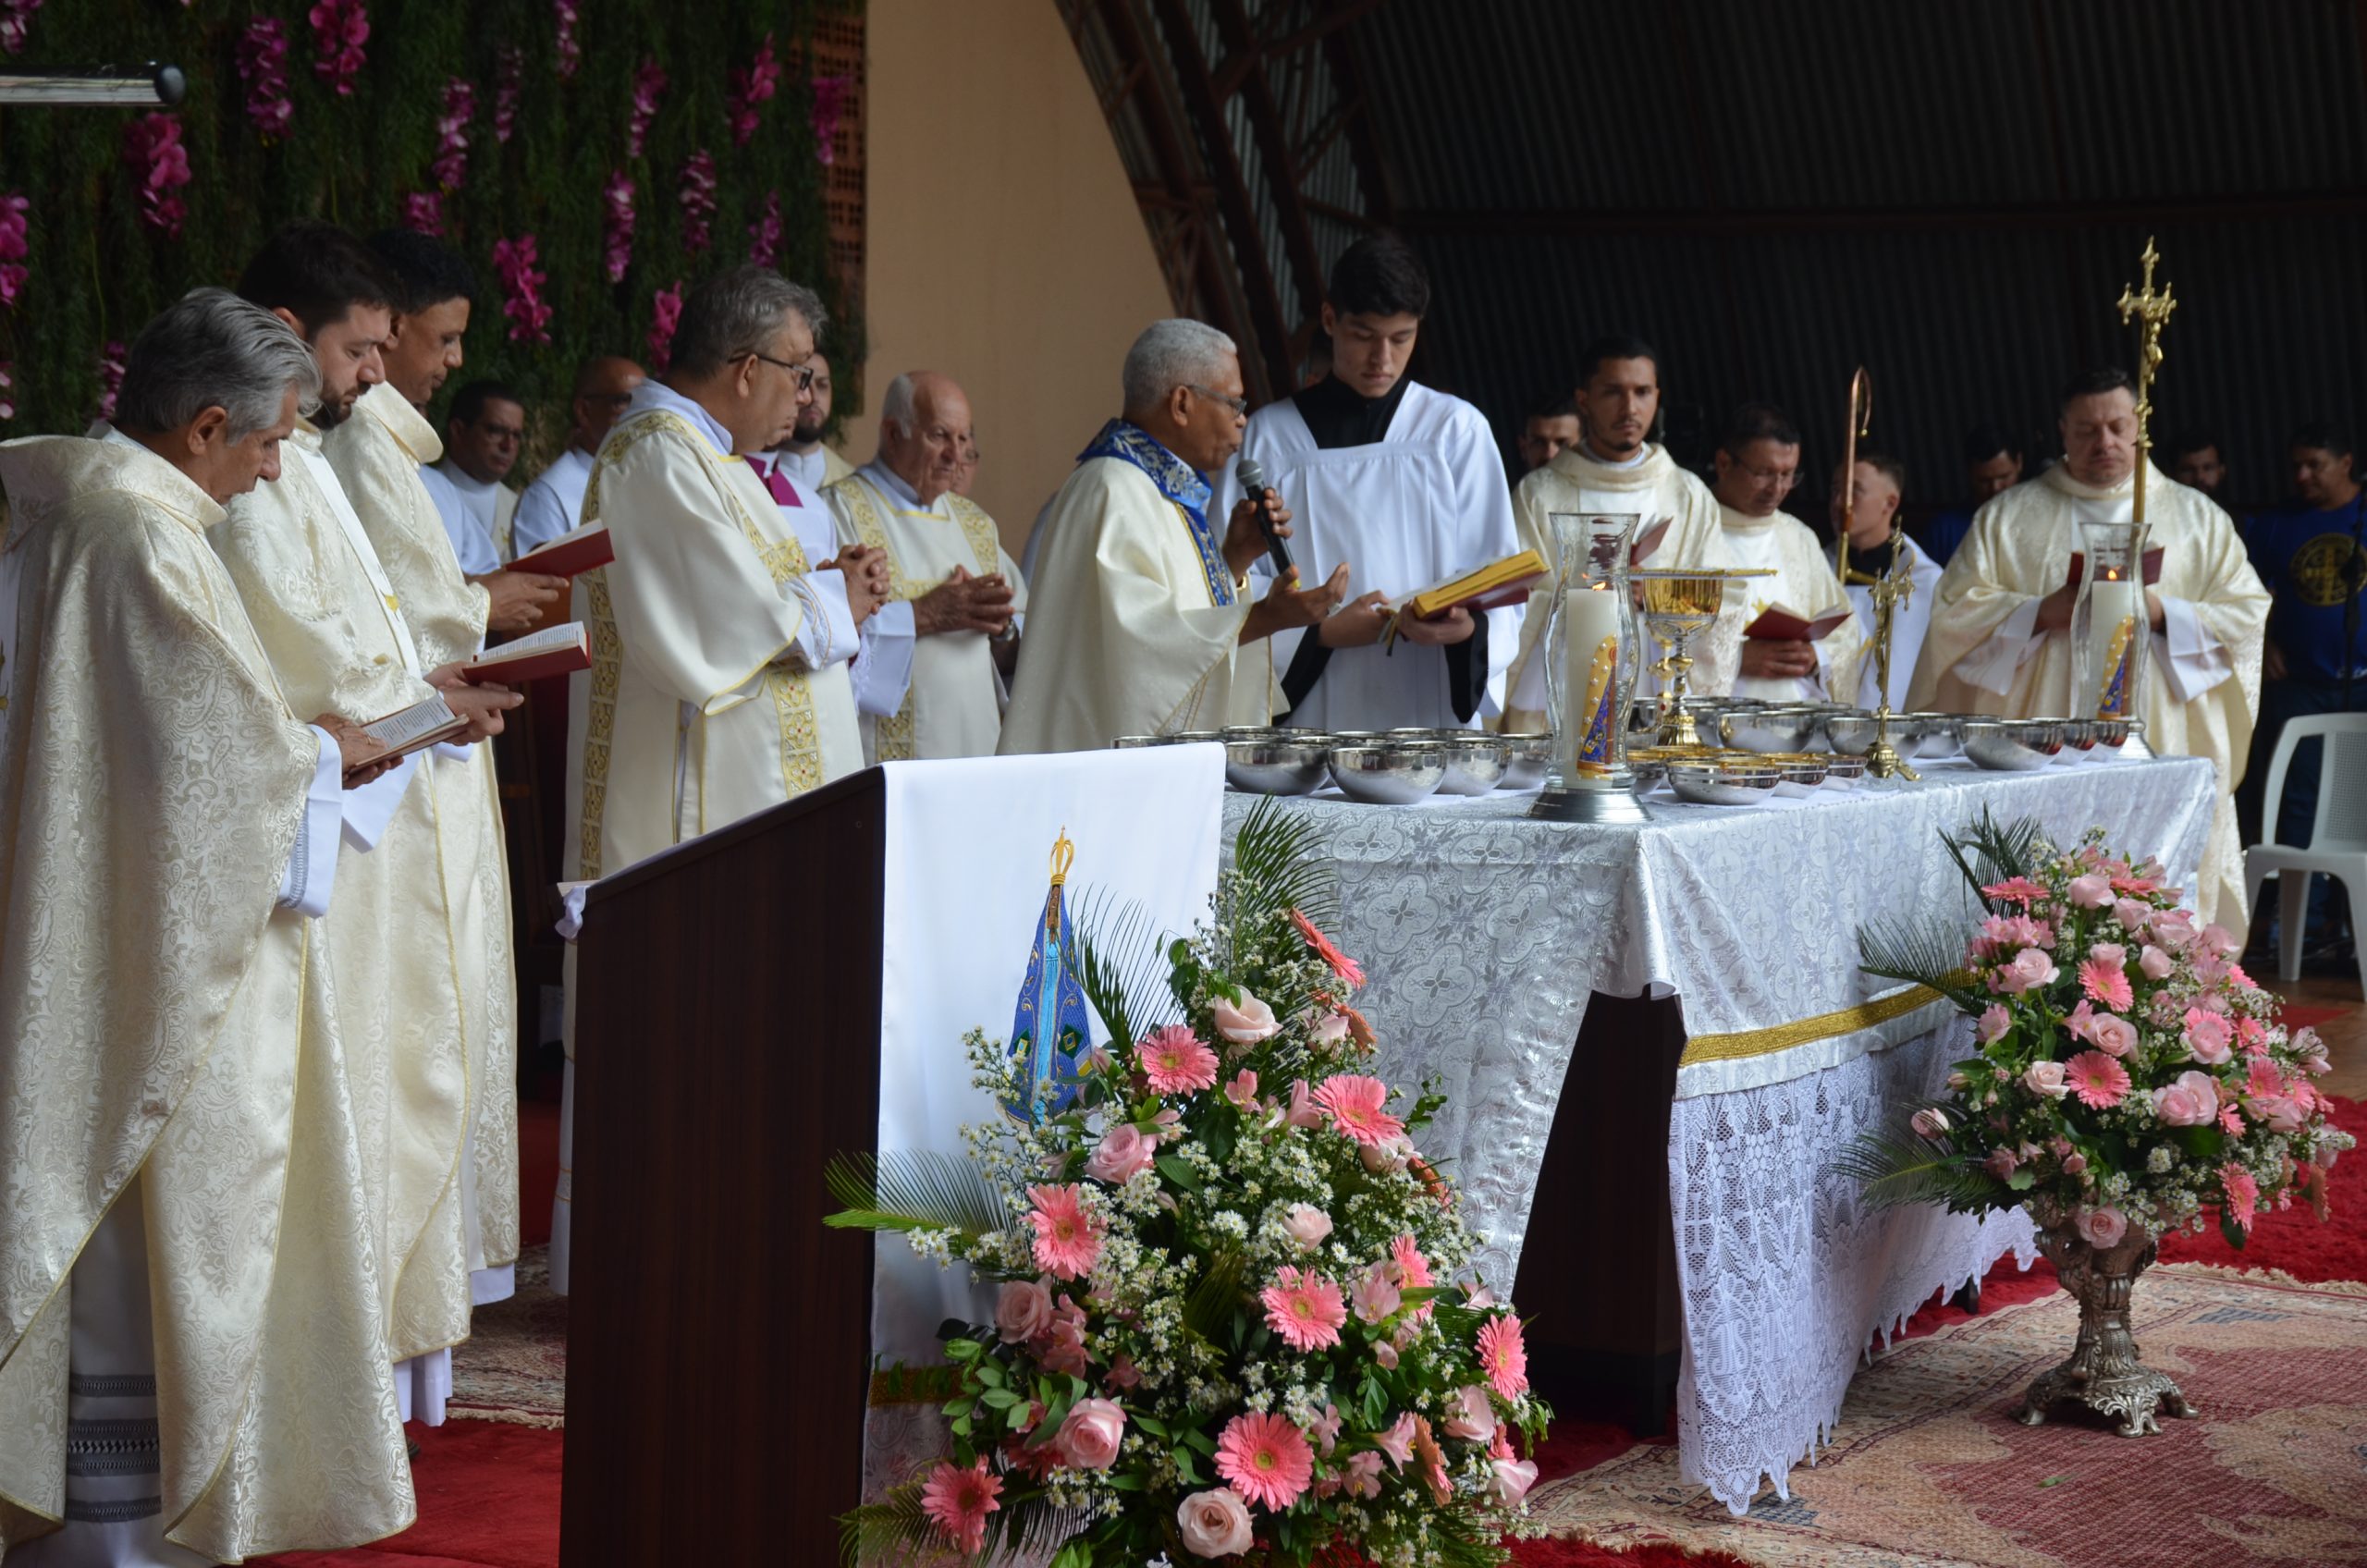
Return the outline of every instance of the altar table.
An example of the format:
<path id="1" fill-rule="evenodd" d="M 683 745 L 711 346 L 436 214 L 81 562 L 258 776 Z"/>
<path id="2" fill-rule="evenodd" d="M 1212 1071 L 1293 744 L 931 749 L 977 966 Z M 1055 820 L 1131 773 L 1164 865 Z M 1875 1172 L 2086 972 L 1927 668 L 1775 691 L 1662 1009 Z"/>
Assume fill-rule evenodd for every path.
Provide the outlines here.
<path id="1" fill-rule="evenodd" d="M 1857 967 L 1858 929 L 1930 910 L 1976 910 L 1938 836 L 1993 812 L 2000 821 L 2033 816 L 2064 846 L 2101 825 L 2116 851 L 2158 857 L 2178 883 L 2192 881 L 2217 789 L 2206 759 L 2064 764 L 2025 774 L 1926 766 L 1922 783 L 1884 782 L 1783 810 L 1652 803 L 1641 826 L 1574 825 L 1527 820 L 1530 794 L 1381 808 L 1319 797 L 1282 802 L 1315 828 L 1317 855 L 1337 874 L 1343 912 L 1333 937 L 1373 977 L 1358 1000 L 1380 1037 L 1376 1072 L 1401 1086 L 1433 1078 L 1449 1100 L 1420 1145 L 1456 1175 L 1487 1279 L 1514 1282 L 1541 1366 L 1562 1346 L 1601 1351 L 1604 1324 L 1624 1353 L 1653 1360 L 1651 1292 L 1667 1277 L 1682 1314 L 1662 1311 L 1660 1349 L 1674 1365 L 1683 1468 L 1739 1513 L 1767 1476 L 1778 1485 L 1827 1431 L 1869 1341 L 1939 1292 L 1977 1279 L 2007 1250 L 2032 1256 L 2030 1225 L 2017 1211 L 1979 1220 L 1927 1208 L 1868 1214 L 1831 1159 L 1895 1105 L 1934 1089 L 1969 1039 L 1968 1022 Z M 1226 797 L 1227 840 L 1257 799 Z"/>

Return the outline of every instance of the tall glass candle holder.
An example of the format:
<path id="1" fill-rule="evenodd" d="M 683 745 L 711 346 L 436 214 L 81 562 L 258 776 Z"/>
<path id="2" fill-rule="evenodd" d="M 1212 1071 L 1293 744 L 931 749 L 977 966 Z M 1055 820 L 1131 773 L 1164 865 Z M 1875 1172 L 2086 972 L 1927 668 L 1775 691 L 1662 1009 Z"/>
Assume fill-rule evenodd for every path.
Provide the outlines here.
<path id="1" fill-rule="evenodd" d="M 2142 565 L 2145 529 L 2138 523 L 2083 520 L 2079 524 L 2084 564 L 2069 628 L 2073 656 L 2073 690 L 2068 717 L 2078 719 L 2140 720 L 2151 635 Z"/>
<path id="2" fill-rule="evenodd" d="M 1549 603 L 1530 606 L 1550 616 L 1541 643 L 1548 705 L 1555 737 L 1549 771 L 1531 815 L 1554 820 L 1611 822 L 1644 820 L 1626 760 L 1627 720 L 1640 668 L 1640 648 L 1628 566 L 1640 515 L 1550 513 L 1555 569 Z"/>

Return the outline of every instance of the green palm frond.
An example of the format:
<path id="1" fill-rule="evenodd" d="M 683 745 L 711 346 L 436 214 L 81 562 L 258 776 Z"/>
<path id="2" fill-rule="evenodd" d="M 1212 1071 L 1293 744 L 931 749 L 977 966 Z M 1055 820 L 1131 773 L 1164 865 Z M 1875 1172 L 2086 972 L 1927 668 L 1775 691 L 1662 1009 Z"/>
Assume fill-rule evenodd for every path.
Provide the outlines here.
<path id="1" fill-rule="evenodd" d="M 1178 1018 L 1167 984 L 1169 963 L 1167 937 L 1137 900 L 1120 901 L 1105 889 L 1090 888 L 1078 898 L 1071 913 L 1076 971 L 1081 987 L 1110 1034 L 1113 1053 L 1121 1055 L 1151 1031 Z"/>
<path id="2" fill-rule="evenodd" d="M 986 1561 L 1040 1561 L 1049 1558 L 1065 1541 L 1094 1525 L 1096 1514 L 1052 1504 L 1040 1493 L 1022 1493 L 987 1519 L 987 1530 L 982 1558 Z"/>
<path id="3" fill-rule="evenodd" d="M 1951 1212 L 1975 1212 L 2016 1206 L 2021 1199 L 1968 1156 L 1957 1154 L 1915 1132 L 1911 1124 L 1912 1109 L 1901 1110 L 1885 1125 L 1865 1132 L 1832 1161 L 1831 1172 L 1859 1184 L 1860 1199 L 1870 1208 L 1886 1208 L 1932 1203 L 1944 1204 Z"/>
<path id="4" fill-rule="evenodd" d="M 923 1482 L 916 1480 L 890 1488 L 880 1502 L 865 1504 L 840 1517 L 840 1560 L 844 1568 L 877 1562 L 922 1560 L 945 1549 L 944 1540 L 922 1509 Z"/>
<path id="5" fill-rule="evenodd" d="M 1221 925 L 1238 930 L 1261 920 L 1282 916 L 1294 907 L 1321 929 L 1335 923 L 1339 910 L 1336 880 L 1312 853 L 1317 833 L 1308 818 L 1282 810 L 1275 798 L 1261 799 L 1245 818 L 1232 848 L 1233 868 L 1237 876 L 1231 906 L 1222 912 Z"/>
<path id="6" fill-rule="evenodd" d="M 883 1231 L 949 1230 L 974 1236 L 1003 1229 L 1010 1218 L 1000 1194 L 964 1157 L 928 1150 L 898 1150 L 880 1155 L 865 1152 L 833 1157 L 826 1169 L 826 1185 L 843 1211 L 827 1216 L 824 1224 L 835 1228 Z"/>
<path id="7" fill-rule="evenodd" d="M 2031 876 L 2040 859 L 2044 832 L 2034 816 L 2001 824 L 1985 805 L 1980 818 L 1956 835 L 1942 833 L 1942 841 L 1978 898 L 1981 888 L 2018 876 Z"/>
<path id="8" fill-rule="evenodd" d="M 1207 1269 L 1196 1281 L 1185 1300 L 1182 1318 L 1186 1329 L 1205 1339 L 1213 1339 L 1228 1323 L 1240 1304 L 1246 1264 L 1240 1253 L 1229 1251 L 1213 1255 Z"/>
<path id="9" fill-rule="evenodd" d="M 1980 1012 L 1988 999 L 1971 986 L 1965 966 L 1965 940 L 1960 924 L 1954 919 L 1919 915 L 1898 921 L 1860 927 L 1858 934 L 1860 968 L 1869 974 L 1922 985 L 1937 992 L 1967 1012 Z"/>

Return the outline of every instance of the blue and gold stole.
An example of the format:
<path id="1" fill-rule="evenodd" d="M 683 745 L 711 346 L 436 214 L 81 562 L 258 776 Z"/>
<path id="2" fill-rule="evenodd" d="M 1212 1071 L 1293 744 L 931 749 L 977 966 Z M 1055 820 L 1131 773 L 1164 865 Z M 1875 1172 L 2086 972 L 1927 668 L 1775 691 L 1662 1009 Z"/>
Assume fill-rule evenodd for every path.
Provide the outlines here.
<path id="1" fill-rule="evenodd" d="M 1144 472 L 1183 516 L 1202 565 L 1213 605 L 1229 606 L 1235 602 L 1233 578 L 1206 512 L 1213 493 L 1201 475 L 1147 432 L 1122 418 L 1110 421 L 1076 459 L 1081 462 L 1099 458 L 1114 458 L 1129 463 Z"/>

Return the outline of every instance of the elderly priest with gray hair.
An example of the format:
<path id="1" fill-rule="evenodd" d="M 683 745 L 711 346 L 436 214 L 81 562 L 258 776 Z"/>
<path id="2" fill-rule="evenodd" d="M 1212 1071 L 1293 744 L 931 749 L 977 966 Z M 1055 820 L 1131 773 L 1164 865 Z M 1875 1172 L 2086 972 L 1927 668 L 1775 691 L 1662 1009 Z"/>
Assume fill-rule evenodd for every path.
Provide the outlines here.
<path id="1" fill-rule="evenodd" d="M 1318 588 L 1302 590 L 1294 570 L 1254 603 L 1248 596 L 1247 569 L 1268 552 L 1260 510 L 1286 538 L 1290 513 L 1276 501 L 1245 498 L 1225 520 L 1211 519 L 1207 473 L 1220 470 L 1240 448 L 1247 411 L 1235 347 L 1228 337 L 1196 321 L 1171 319 L 1152 324 L 1128 350 L 1122 374 L 1124 410 L 1095 437 L 1037 524 L 1043 535 L 1026 634 L 999 748 L 1003 754 L 1104 748 L 1122 736 L 1268 724 L 1282 704 L 1269 641 L 1276 631 L 1319 623 L 1340 603 L 1350 573 L 1345 561 Z"/>
<path id="2" fill-rule="evenodd" d="M 312 349 L 269 312 L 210 288 L 191 294 L 152 321 L 129 351 L 113 426 L 0 446 L 14 527 L 0 562 L 0 1556 L 18 1564 L 205 1564 L 284 1550 L 340 1548 L 405 1529 L 415 1512 L 386 1344 L 362 1163 L 320 916 L 335 890 L 343 787 L 373 776 L 369 740 L 334 715 L 307 723 L 289 707 L 228 572 L 206 542 L 227 501 L 278 473 L 281 447 L 321 385 Z"/>

